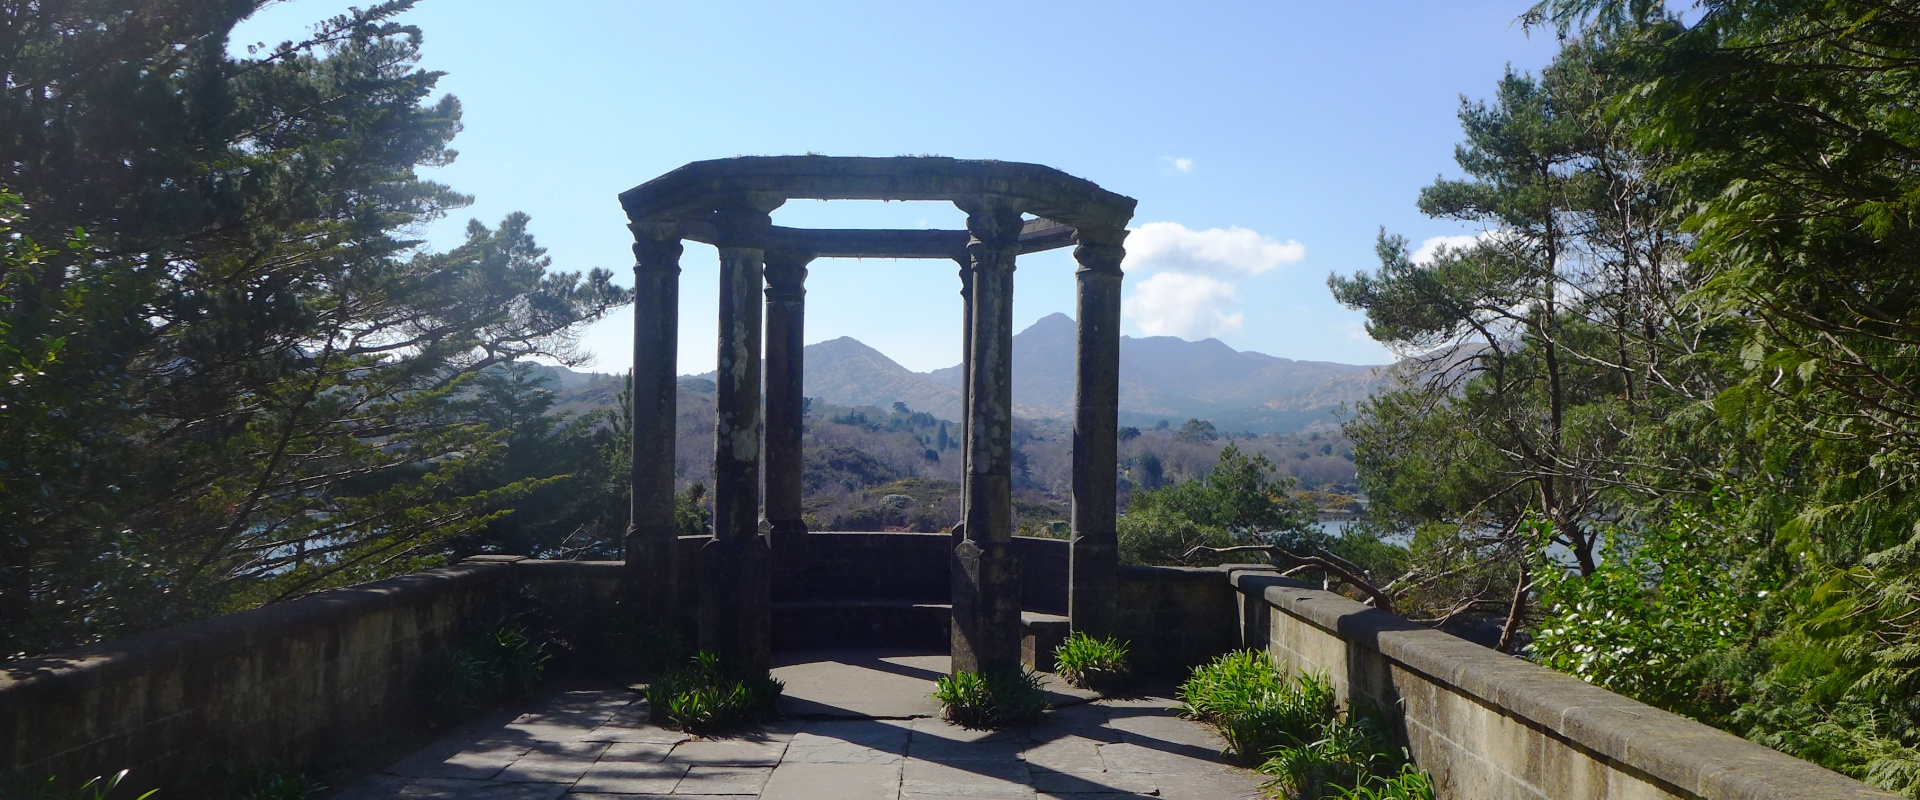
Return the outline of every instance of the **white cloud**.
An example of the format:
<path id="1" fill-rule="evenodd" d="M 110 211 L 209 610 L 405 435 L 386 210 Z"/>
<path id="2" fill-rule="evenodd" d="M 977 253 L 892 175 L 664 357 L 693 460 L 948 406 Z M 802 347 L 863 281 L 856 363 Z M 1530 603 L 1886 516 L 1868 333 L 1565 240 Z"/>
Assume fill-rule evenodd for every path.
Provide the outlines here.
<path id="1" fill-rule="evenodd" d="M 1195 162 L 1191 157 L 1162 156 L 1160 162 L 1168 174 L 1179 173 L 1191 173 Z"/>
<path id="2" fill-rule="evenodd" d="M 1144 334 L 1150 336 L 1170 335 L 1188 339 L 1197 339 L 1222 336 L 1238 330 L 1244 322 L 1244 313 L 1225 313 L 1221 308 L 1230 306 L 1237 294 L 1234 284 L 1211 277 L 1178 272 L 1159 272 L 1136 284 L 1134 294 L 1123 302 L 1123 314 Z"/>
<path id="3" fill-rule="evenodd" d="M 1165 270 L 1244 276 L 1258 275 L 1285 263 L 1298 262 L 1305 257 L 1305 246 L 1296 241 L 1279 242 L 1248 229 L 1237 227 L 1196 231 L 1174 222 L 1153 222 L 1142 225 L 1130 233 L 1125 242 L 1127 253 L 1124 265 L 1125 270 L 1139 272 Z"/>
<path id="4" fill-rule="evenodd" d="M 1438 236 L 1425 239 L 1411 255 L 1411 261 L 1417 265 L 1430 265 L 1438 255 L 1441 247 L 1453 250 L 1465 249 L 1492 237 L 1492 232 L 1475 235 Z"/>

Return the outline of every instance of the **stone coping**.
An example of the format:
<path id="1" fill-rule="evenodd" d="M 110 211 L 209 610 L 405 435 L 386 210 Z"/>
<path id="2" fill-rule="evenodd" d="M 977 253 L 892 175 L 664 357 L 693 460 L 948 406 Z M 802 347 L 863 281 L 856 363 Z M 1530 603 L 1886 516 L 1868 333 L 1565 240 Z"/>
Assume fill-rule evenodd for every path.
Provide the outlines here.
<path id="1" fill-rule="evenodd" d="M 325 591 L 250 610 L 201 619 L 55 654 L 0 665 L 0 695 L 21 699 L 40 692 L 82 692 L 115 681 L 250 649 L 263 643 L 364 616 L 388 608 L 430 599 L 461 587 L 504 577 L 516 558 L 482 558 L 385 580 Z"/>
<path id="2" fill-rule="evenodd" d="M 1229 578 L 1240 592 L 1339 637 L 1351 645 L 1373 650 L 1410 671 L 1548 732 L 1552 736 L 1710 800 L 1899 800 L 1896 796 L 1808 762 L 1537 665 L 1400 618 L 1345 597 L 1278 576 L 1267 570 L 1233 571 Z"/>
<path id="3" fill-rule="evenodd" d="M 692 162 L 619 194 L 620 202 L 633 223 L 697 220 L 721 205 L 758 195 L 778 203 L 788 199 L 961 200 L 990 195 L 1024 201 L 1033 214 L 1075 227 L 1091 225 L 1121 228 L 1131 217 L 1137 201 L 1050 167 L 1027 163 L 989 160 L 967 160 L 936 156 L 842 157 L 804 156 L 747 156 Z"/>

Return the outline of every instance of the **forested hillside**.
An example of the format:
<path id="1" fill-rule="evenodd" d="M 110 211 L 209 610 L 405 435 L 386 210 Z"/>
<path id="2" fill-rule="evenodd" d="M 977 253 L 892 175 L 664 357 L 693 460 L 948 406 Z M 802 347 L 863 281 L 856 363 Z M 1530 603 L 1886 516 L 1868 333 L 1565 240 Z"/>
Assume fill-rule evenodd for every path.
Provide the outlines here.
<path id="1" fill-rule="evenodd" d="M 831 405 L 810 398 L 805 418 L 804 473 L 806 519 L 813 530 L 945 530 L 960 519 L 960 425 L 896 402 L 892 407 Z M 1194 421 L 1122 430 L 1119 451 L 1122 506 L 1135 488 L 1153 489 L 1203 477 L 1211 471 L 1222 448 L 1229 444 L 1273 461 L 1277 477 L 1326 494 L 1318 500 L 1335 513 L 1351 513 L 1355 487 L 1350 447 L 1336 431 L 1283 435 L 1223 434 L 1209 422 Z M 1013 436 L 1016 527 L 1025 535 L 1053 535 L 1069 514 L 1071 472 L 1071 429 L 1058 421 L 1017 419 Z M 549 430 L 566 430 L 560 415 L 595 426 L 615 417 L 623 403 L 623 379 L 533 366 L 544 393 L 552 395 Z M 683 492 L 711 486 L 713 447 L 713 383 L 707 379 L 682 378 L 679 397 L 678 489 Z M 614 466 L 605 481 L 624 474 L 624 466 Z"/>

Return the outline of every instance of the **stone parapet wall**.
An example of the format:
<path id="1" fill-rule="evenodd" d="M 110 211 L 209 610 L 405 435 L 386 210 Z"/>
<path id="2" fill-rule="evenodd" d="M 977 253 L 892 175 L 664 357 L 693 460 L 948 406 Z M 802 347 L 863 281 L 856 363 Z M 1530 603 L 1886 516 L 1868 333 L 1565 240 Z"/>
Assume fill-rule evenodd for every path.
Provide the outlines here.
<path id="1" fill-rule="evenodd" d="M 1265 571 L 1237 571 L 1231 580 L 1242 596 L 1242 630 L 1248 646 L 1266 649 L 1292 668 L 1328 674 L 1344 702 L 1378 707 L 1402 722 L 1414 761 L 1434 776 L 1442 800 L 1584 800 L 1604 798 L 1682 798 L 1694 800 L 1896 800 L 1895 796 L 1798 759 L 1538 666 Z"/>
<path id="2" fill-rule="evenodd" d="M 1173 678 L 1183 677 L 1190 669 L 1238 646 L 1241 636 L 1236 612 L 1238 596 L 1228 578 L 1227 567 L 1194 568 L 1159 566 L 1128 566 L 1120 568 L 1113 636 L 1129 643 L 1129 656 L 1135 669 L 1145 674 Z"/>
<path id="3" fill-rule="evenodd" d="M 201 770 L 218 765 L 289 764 L 319 769 L 353 760 L 424 724 L 426 710 L 419 683 L 423 663 L 465 633 L 472 621 L 498 615 L 511 563 L 472 561 L 459 565 L 323 593 L 246 612 L 205 619 L 49 657 L 0 666 L 0 772 L 74 780 L 129 768 L 138 787 L 182 786 Z"/>

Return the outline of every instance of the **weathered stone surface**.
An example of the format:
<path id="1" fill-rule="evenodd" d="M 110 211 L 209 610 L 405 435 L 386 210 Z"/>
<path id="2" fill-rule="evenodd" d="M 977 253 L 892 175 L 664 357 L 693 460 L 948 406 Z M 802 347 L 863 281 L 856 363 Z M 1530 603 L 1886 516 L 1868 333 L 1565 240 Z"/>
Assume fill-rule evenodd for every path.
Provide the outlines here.
<path id="1" fill-rule="evenodd" d="M 984 798 L 1031 798 L 1035 796 L 1030 769 L 1024 763 L 1012 758 L 968 760 L 949 763 L 912 758 L 904 763 L 901 788 L 904 797 L 908 793 L 953 795 Z"/>
<path id="2" fill-rule="evenodd" d="M 674 518 L 674 475 L 677 409 L 677 344 L 681 243 L 658 225 L 635 224 L 635 320 L 633 365 L 630 522 L 625 541 L 625 594 L 642 613 L 664 616 L 673 612 L 676 580 L 672 548 L 679 529 Z"/>
<path id="3" fill-rule="evenodd" d="M 572 787 L 576 794 L 584 792 L 599 792 L 623 794 L 669 794 L 678 785 L 689 769 L 689 765 L 675 763 L 603 761 L 593 765 Z"/>
<path id="4" fill-rule="evenodd" d="M 811 254 L 791 251 L 768 251 L 765 262 L 766 288 L 765 336 L 766 424 L 765 516 L 769 526 L 769 543 L 774 556 L 772 598 L 778 601 L 804 598 L 808 581 L 807 532 L 802 516 L 802 441 L 804 421 L 804 283 Z"/>
<path id="5" fill-rule="evenodd" d="M 1000 198 L 980 198 L 961 203 L 968 216 L 971 289 L 966 366 L 967 404 L 964 540 L 955 547 L 953 581 L 952 669 L 977 671 L 1015 669 L 1021 664 L 1019 630 L 1020 572 L 1008 545 L 1012 537 L 1011 459 L 1012 410 L 1011 395 L 1013 280 L 1022 207 Z"/>
<path id="6" fill-rule="evenodd" d="M 1116 633 L 1115 613 L 1119 579 L 1119 557 L 1117 539 L 1117 425 L 1121 292 L 1124 228 L 1088 228 L 1077 232 L 1077 322 L 1071 523 L 1072 549 L 1070 615 L 1074 629 L 1102 637 Z"/>
<path id="7" fill-rule="evenodd" d="M 789 760 L 774 770 L 761 796 L 765 800 L 815 800 L 819 798 L 835 798 L 839 800 L 894 800 L 898 795 L 902 768 L 899 763 L 795 763 Z"/>
<path id="8" fill-rule="evenodd" d="M 715 739 L 689 741 L 676 747 L 668 758 L 668 762 L 707 766 L 761 766 L 770 767 L 780 762 L 786 748 L 786 741 L 764 741 L 749 739 Z"/>
<path id="9" fill-rule="evenodd" d="M 718 199 L 753 194 L 779 199 L 961 200 L 990 194 L 1020 198 L 1035 215 L 1072 226 L 1124 227 L 1131 217 L 1136 201 L 1048 167 L 1014 162 L 965 160 L 936 157 L 867 158 L 811 156 L 754 156 L 693 162 L 621 194 L 621 204 L 632 220 L 696 219 Z"/>

